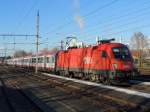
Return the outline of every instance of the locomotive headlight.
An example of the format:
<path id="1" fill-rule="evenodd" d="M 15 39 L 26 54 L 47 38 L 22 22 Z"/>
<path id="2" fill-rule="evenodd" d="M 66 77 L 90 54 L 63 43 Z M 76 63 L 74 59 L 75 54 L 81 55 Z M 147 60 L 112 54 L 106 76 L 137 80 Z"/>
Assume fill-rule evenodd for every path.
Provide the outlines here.
<path id="1" fill-rule="evenodd" d="M 117 64 L 113 64 L 113 68 L 116 69 L 118 68 L 118 65 Z"/>

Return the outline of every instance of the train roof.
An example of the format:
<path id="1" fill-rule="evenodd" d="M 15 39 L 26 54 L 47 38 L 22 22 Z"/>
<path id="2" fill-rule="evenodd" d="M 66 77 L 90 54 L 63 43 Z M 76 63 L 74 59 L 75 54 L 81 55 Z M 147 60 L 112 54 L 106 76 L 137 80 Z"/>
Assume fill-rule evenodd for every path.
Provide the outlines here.
<path id="1" fill-rule="evenodd" d="M 127 46 L 127 45 L 120 43 L 103 43 L 105 44 L 100 44 L 98 45 L 105 46 L 113 46 L 111 47 L 116 46 Z"/>

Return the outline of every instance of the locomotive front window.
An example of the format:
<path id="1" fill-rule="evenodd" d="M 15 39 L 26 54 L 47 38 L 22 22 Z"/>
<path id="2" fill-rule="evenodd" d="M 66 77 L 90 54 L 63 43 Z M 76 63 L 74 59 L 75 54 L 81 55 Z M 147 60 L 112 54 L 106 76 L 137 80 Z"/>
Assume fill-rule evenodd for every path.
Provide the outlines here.
<path id="1" fill-rule="evenodd" d="M 130 60 L 131 60 L 131 55 L 127 47 L 119 47 L 117 48 L 113 48 L 113 53 L 115 58 L 117 59 Z"/>

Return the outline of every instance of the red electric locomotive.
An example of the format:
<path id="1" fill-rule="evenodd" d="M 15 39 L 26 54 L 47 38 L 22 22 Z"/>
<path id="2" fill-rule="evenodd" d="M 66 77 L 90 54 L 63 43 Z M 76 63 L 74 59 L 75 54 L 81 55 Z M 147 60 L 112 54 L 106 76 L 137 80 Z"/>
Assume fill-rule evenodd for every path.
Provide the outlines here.
<path id="1" fill-rule="evenodd" d="M 118 81 L 123 81 L 131 77 L 133 73 L 134 68 L 133 63 L 133 59 L 129 50 L 127 46 L 123 44 L 119 43 L 111 43 L 112 39 L 108 40 L 99 41 L 99 44 L 95 46 L 86 47 L 82 48 L 76 48 L 74 47 L 67 50 L 63 50 L 58 52 L 56 56 L 56 71 L 57 73 L 66 75 L 70 77 L 78 77 L 86 79 L 89 79 L 93 81 L 111 82 Z"/>

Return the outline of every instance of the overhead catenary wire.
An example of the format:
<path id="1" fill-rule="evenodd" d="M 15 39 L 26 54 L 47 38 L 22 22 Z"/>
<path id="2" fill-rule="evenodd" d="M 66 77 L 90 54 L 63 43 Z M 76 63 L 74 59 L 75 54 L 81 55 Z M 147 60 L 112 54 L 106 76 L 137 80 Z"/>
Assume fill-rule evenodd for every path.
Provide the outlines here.
<path id="1" fill-rule="evenodd" d="M 96 13 L 100 10 L 101 10 L 110 6 L 118 1 L 119 0 L 114 0 L 104 5 L 97 8 L 98 9 L 93 10 L 90 12 L 82 16 L 83 18 L 86 17 L 87 17 Z M 64 24 L 57 27 L 57 28 L 46 33 L 44 34 L 48 34 L 52 32 L 55 32 L 66 27 L 67 26 L 73 23 L 73 21 L 71 18 L 69 21 Z"/>
<path id="2" fill-rule="evenodd" d="M 68 26 L 66 25 L 69 23 L 67 23 L 58 28 L 62 29 Z M 72 22 L 71 21 L 71 23 L 72 23 Z M 127 23 L 126 22 L 126 24 L 127 24 Z M 97 25 L 97 24 L 96 23 L 96 25 Z M 125 25 L 125 24 L 124 23 L 124 25 Z M 117 25 L 117 27 L 118 27 L 118 26 Z M 107 28 L 107 30 L 108 30 L 108 29 Z M 113 33 L 113 32 L 112 31 L 112 33 Z M 115 33 L 115 32 L 114 31 L 114 33 Z M 104 33 L 104 35 L 105 35 L 105 34 Z"/>
<path id="3" fill-rule="evenodd" d="M 120 29 L 122 27 L 133 24 L 137 24 L 137 22 L 143 21 L 145 17 L 144 18 L 144 14 L 146 14 L 150 13 L 150 11 L 148 12 L 147 12 L 143 14 L 137 15 L 140 17 L 136 18 L 138 17 L 132 19 L 132 21 L 131 21 L 126 22 L 125 20 L 125 23 L 117 25 L 118 26 L 113 26 L 110 28 L 108 28 L 104 30 L 99 31 L 99 33 L 104 33 L 111 30 L 112 29 Z M 103 27 L 104 29 L 106 25 L 105 23 L 105 26 L 96 27 L 91 30 L 87 30 L 81 33 L 84 33 L 89 34 L 85 32 L 89 32 L 92 33 L 90 32 L 94 30 L 95 32 L 95 30 Z M 115 24 L 107 24 L 108 26 L 111 25 L 110 26 Z M 115 25 L 119 23 L 118 21 Z"/>
<path id="4" fill-rule="evenodd" d="M 115 16 L 117 17 L 111 16 L 113 17 L 114 17 L 114 18 L 105 22 L 105 23 L 99 22 L 99 25 L 102 23 L 102 24 L 107 25 L 106 22 L 108 22 L 109 24 L 109 22 L 118 20 L 123 18 L 124 16 L 124 18 L 130 16 L 131 15 L 132 17 L 135 13 L 135 15 L 138 14 L 140 15 L 138 16 L 143 15 L 138 13 L 143 12 L 144 12 L 144 11 L 149 9 L 150 7 L 145 7 L 137 10 L 135 10 L 131 12 L 124 11 L 128 13 L 125 14 L 120 16 Z M 143 4 L 139 4 L 143 6 L 148 4 L 150 2 L 148 1 L 144 2 Z M 66 28 L 62 26 L 60 29 Z M 84 33 L 84 31 L 81 32 Z M 96 26 L 97 26 L 97 24 L 95 25 Z M 55 32 L 54 30 L 53 32 Z M 137 3 L 137 2 L 136 1 L 136 3 Z M 147 12 L 146 11 L 146 13 L 147 13 Z M 109 17 L 108 16 L 108 18 L 109 18 Z M 133 17 L 133 19 L 134 19 L 134 18 Z M 117 23 L 118 23 L 118 22 L 117 21 Z M 64 26 L 65 26 L 65 25 L 64 24 Z M 89 29 L 89 31 L 90 31 L 90 30 Z M 93 26 L 94 26 L 94 25 L 93 25 Z"/>
<path id="5" fill-rule="evenodd" d="M 21 27 L 23 23 L 30 14 L 33 9 L 34 9 L 37 4 L 38 4 L 39 0 L 35 0 L 31 6 L 27 11 L 25 14 L 26 15 L 23 15 L 22 19 L 19 21 L 16 27 L 16 31 L 17 30 Z"/>
<path id="6" fill-rule="evenodd" d="M 110 2 L 100 7 L 99 7 L 96 9 L 82 16 L 83 18 L 88 17 L 92 15 L 105 8 L 106 8 L 119 1 L 120 0 L 114 0 Z"/>
<path id="7" fill-rule="evenodd" d="M 0 37 L 7 37 L 5 36 L 9 37 L 13 37 L 11 36 L 16 37 L 22 37 L 20 36 L 24 37 L 31 36 L 37 36 L 33 34 L 15 34 L 9 33 L 7 34 L 0 34 Z"/>
<path id="8" fill-rule="evenodd" d="M 38 43 L 23 43 L 19 42 L 21 43 L 17 42 L 13 42 L 15 43 L 3 43 L 6 44 L 18 44 L 22 45 L 20 44 L 25 45 L 32 45 L 33 44 L 34 45 Z M 40 43 L 39 44 L 39 45 L 42 44 L 48 43 L 46 42 L 42 42 Z"/>
<path id="9" fill-rule="evenodd" d="M 108 31 L 112 29 L 116 29 L 129 25 L 133 24 L 137 24 L 139 22 L 144 20 L 145 18 L 146 17 L 142 18 L 144 17 L 140 18 L 141 19 L 137 18 L 133 19 L 133 21 L 130 21 L 126 23 L 118 25 L 119 26 L 115 26 L 102 31 L 103 32 L 104 32 Z"/>
<path id="10" fill-rule="evenodd" d="M 5 37 L 9 38 L 7 37 L 13 37 L 13 41 L 15 42 L 8 43 L 4 43 L 5 45 L 9 44 L 13 44 L 14 46 L 13 51 L 15 52 L 16 47 L 16 43 L 18 46 L 18 44 L 25 45 L 29 45 L 34 44 L 34 45 L 37 43 L 25 43 L 21 42 L 23 43 L 19 42 L 16 42 L 15 36 L 16 37 L 35 37 L 38 35 L 30 34 L 15 34 L 10 33 L 6 34 L 0 34 L 0 37 L 4 38 Z M 41 42 L 40 44 L 42 44 Z"/>
<path id="11" fill-rule="evenodd" d="M 32 44 L 37 44 L 35 43 L 19 43 L 15 42 L 13 43 L 3 43 L 6 44 L 20 44 L 27 45 L 27 44 L 31 45 Z"/>
<path id="12" fill-rule="evenodd" d="M 105 5 L 98 8 L 82 16 L 84 18 L 92 15 L 96 13 L 101 10 L 101 9 L 106 8 L 117 2 L 119 0 L 115 0 L 113 1 L 112 1 L 107 4 L 105 4 Z M 58 30 L 60 30 L 66 27 L 72 23 L 73 23 L 71 19 L 70 21 L 69 21 L 66 23 L 60 26 L 55 29 L 50 31 L 51 32 L 44 33 L 46 34 L 53 33 L 57 31 Z M 147 2 L 143 2 L 145 3 L 141 5 L 144 5 L 150 3 L 148 2 L 150 1 L 145 1 Z M 150 8 L 150 7 L 145 7 L 147 8 L 143 9 L 144 10 Z M 133 13 L 135 13 L 141 10 L 138 10 Z M 126 16 L 131 14 L 129 13 L 127 13 Z M 98 23 L 95 25 L 100 24 L 102 23 Z M 122 18 L 120 17 L 122 16 L 118 17 L 117 18 Z M 112 19 L 115 20 L 116 18 Z M 109 16 L 108 18 L 110 18 Z M 111 21 L 110 19 L 109 21 Z"/>
<path id="13" fill-rule="evenodd" d="M 146 25 L 142 25 L 130 28 L 118 31 L 107 34 L 102 34 L 101 37 L 110 36 L 118 34 L 129 31 L 136 29 L 142 28 L 142 29 L 150 27 L 150 24 L 144 24 Z M 84 41 L 91 39 L 93 39 L 91 37 L 89 38 L 84 39 Z"/>
<path id="14" fill-rule="evenodd" d="M 130 18 L 130 20 L 132 15 L 134 20 L 136 18 L 138 18 L 135 16 L 145 16 L 143 15 L 145 14 L 146 14 L 150 13 L 144 10 L 149 9 L 150 9 L 150 7 L 145 7 L 147 8 L 142 8 L 142 9 L 127 13 L 124 15 L 122 15 L 118 17 L 114 17 L 113 19 L 104 21 L 105 22 L 101 22 L 95 23 L 97 24 L 92 26 L 94 27 L 90 26 L 89 27 L 86 31 L 86 33 L 88 31 L 92 31 L 89 29 L 94 29 L 100 25 L 102 27 L 110 25 L 113 25 L 113 22 L 115 24 L 123 21 L 119 19 Z M 141 12 L 144 11 L 144 13 L 144 14 L 143 13 L 141 14 L 138 13 L 140 13 Z M 84 33 L 85 31 L 81 32 Z M 138 15 L 136 14 L 139 14 L 139 15 Z M 110 18 L 109 16 L 108 18 Z"/>
<path id="15" fill-rule="evenodd" d="M 102 34 L 102 38 L 104 36 L 108 36 L 121 33 L 124 32 L 136 29 L 142 28 L 142 29 L 150 27 L 150 24 L 144 24 L 146 25 L 135 26 L 137 27 L 130 28 L 123 30 L 111 33 L 103 35 Z"/>
<path id="16" fill-rule="evenodd" d="M 130 17 L 126 15 L 130 14 L 132 16 L 134 14 L 138 14 L 140 15 L 134 15 L 137 16 L 137 17 L 132 18 L 134 19 L 134 21 L 130 21 L 126 23 L 119 25 L 117 27 L 112 24 L 111 24 L 112 25 L 115 27 L 112 28 L 120 29 L 122 26 L 126 26 L 131 24 L 135 24 L 140 21 L 137 20 L 140 18 L 143 19 L 141 17 L 149 13 L 150 12 L 148 12 L 144 10 L 148 10 L 150 7 L 144 7 L 144 8 L 130 12 L 127 13 L 127 14 L 119 16 L 118 19 L 122 19 L 120 18 L 125 17 Z M 90 34 L 92 30 L 96 29 L 96 28 L 97 26 L 97 24 L 95 25 L 96 27 L 94 27 L 94 29 L 90 30 L 88 30 L 89 34 Z M 105 25 L 110 25 L 104 22 L 105 23 L 101 23 Z M 80 34 L 87 32 L 87 29 L 86 31 L 84 31 Z M 144 11 L 145 12 L 141 14 L 138 13 L 142 12 Z M 105 31 L 111 30 L 110 29 L 110 28 L 106 30 Z M 117 24 L 120 22 L 118 21 L 119 22 L 115 23 L 115 25 Z M 100 27 L 104 27 L 105 26 L 101 25 Z M 114 21 L 117 20 L 117 18 L 115 18 Z M 83 36 L 87 35 L 88 36 L 87 33 Z M 86 39 L 88 40 L 90 38 Z M 139 16 L 139 18 L 136 18 L 138 17 Z M 103 33 L 102 30 L 101 32 Z M 109 23 L 109 21 L 107 22 Z"/>
<path id="17" fill-rule="evenodd" d="M 97 8 L 98 9 L 93 10 L 90 12 L 82 16 L 83 18 L 86 17 L 87 17 L 96 13 L 100 10 L 101 10 L 110 6 L 119 1 L 120 0 L 114 0 L 104 5 Z M 61 25 L 55 29 L 45 33 L 46 34 L 54 33 L 55 32 L 64 28 L 73 23 L 73 20 L 69 20 L 68 22 L 62 25 Z"/>
<path id="18" fill-rule="evenodd" d="M 121 19 L 122 17 L 129 17 L 127 15 L 131 15 L 132 16 L 133 14 L 139 14 L 139 12 L 145 11 L 145 10 L 149 9 L 150 7 L 145 7 L 139 10 L 135 10 L 135 11 L 129 12 L 124 15 L 121 15 L 121 16 L 115 17 L 114 19 L 111 20 L 118 20 Z M 131 22 L 128 22 L 129 23 L 122 24 L 118 26 L 128 25 L 128 24 L 132 24 L 133 23 L 134 24 L 136 21 L 138 21 L 138 20 L 136 20 Z M 65 27 L 61 26 L 60 29 L 62 29 L 66 27 L 66 25 L 64 25 Z M 110 25 L 110 24 L 106 24 L 106 25 Z M 54 30 L 53 33 L 56 31 Z M 128 31 L 128 30 L 125 30 L 125 31 Z M 103 35 L 106 35 L 106 34 L 103 34 Z M 133 19 L 135 19 L 134 17 Z M 99 23 L 100 25 L 101 23 Z M 113 33 L 115 33 L 114 31 Z M 71 23 L 68 23 L 71 24 Z M 124 32 L 124 30 L 123 31 Z M 147 2 L 146 2 L 147 3 Z M 146 12 L 147 13 L 147 12 Z M 142 15 L 142 14 L 141 15 Z M 108 21 L 109 22 L 109 21 Z M 104 23 L 105 24 L 105 23 Z M 97 24 L 96 24 L 97 25 Z M 112 25 L 113 25 L 113 24 Z M 145 28 L 145 27 L 144 27 Z M 122 30 L 121 31 L 122 31 Z"/>

